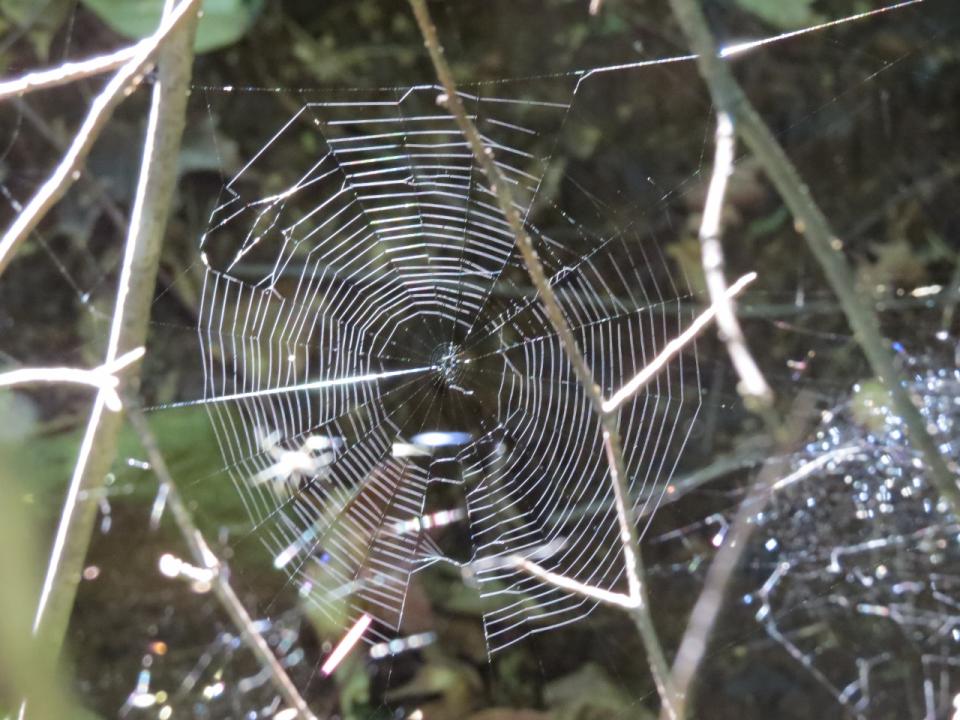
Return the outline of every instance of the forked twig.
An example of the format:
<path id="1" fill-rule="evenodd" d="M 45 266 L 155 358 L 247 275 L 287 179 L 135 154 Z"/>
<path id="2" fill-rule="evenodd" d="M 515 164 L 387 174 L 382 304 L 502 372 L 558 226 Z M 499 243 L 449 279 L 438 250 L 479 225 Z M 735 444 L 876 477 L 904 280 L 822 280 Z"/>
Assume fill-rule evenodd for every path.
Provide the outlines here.
<path id="1" fill-rule="evenodd" d="M 299 713 L 298 717 L 308 720 L 317 720 L 315 716 L 272 651 L 229 582 L 228 574 L 209 546 L 194 522 L 191 513 L 186 506 L 161 452 L 155 437 L 139 408 L 127 402 L 127 415 L 146 453 L 152 469 L 155 473 L 172 516 L 186 543 L 195 562 L 209 572 L 209 582 L 218 600 L 240 633 L 241 637 L 258 660 L 274 686 L 288 705 Z"/>
<path id="2" fill-rule="evenodd" d="M 136 51 L 112 78 L 93 102 L 71 145 L 51 175 L 21 211 L 0 240 L 0 275 L 7 268 L 19 246 L 63 195 L 79 174 L 84 160 L 115 108 L 142 79 L 153 56 L 168 37 L 185 23 L 196 18 L 202 0 L 183 0 L 163 20 L 154 35 L 136 46 Z"/>
<path id="3" fill-rule="evenodd" d="M 597 600 L 603 603 L 624 609 L 633 610 L 636 606 L 636 601 L 626 594 L 614 592 L 580 582 L 566 576 L 547 570 L 535 562 L 519 556 L 504 558 L 510 565 L 561 589 L 590 598 Z"/>
<path id="4" fill-rule="evenodd" d="M 628 611 L 641 636 L 662 705 L 671 713 L 676 699 L 669 676 L 669 667 L 650 612 L 634 507 L 630 500 L 616 414 L 603 411 L 603 397 L 590 368 L 575 339 L 514 202 L 509 183 L 502 176 L 495 162 L 493 150 L 484 143 L 476 127 L 466 111 L 447 63 L 425 0 L 409 0 L 439 81 L 446 93 L 441 98 L 465 137 L 475 159 L 486 175 L 499 206 L 511 229 L 532 282 L 538 292 L 545 311 L 577 376 L 600 419 L 613 489 L 629 595 L 634 604 Z"/>
<path id="5" fill-rule="evenodd" d="M 0 82 L 0 101 L 32 92 L 59 86 L 114 70 L 131 60 L 150 39 L 105 55 L 97 56 L 83 60 L 66 62 L 56 67 L 28 73 L 19 77 Z"/>

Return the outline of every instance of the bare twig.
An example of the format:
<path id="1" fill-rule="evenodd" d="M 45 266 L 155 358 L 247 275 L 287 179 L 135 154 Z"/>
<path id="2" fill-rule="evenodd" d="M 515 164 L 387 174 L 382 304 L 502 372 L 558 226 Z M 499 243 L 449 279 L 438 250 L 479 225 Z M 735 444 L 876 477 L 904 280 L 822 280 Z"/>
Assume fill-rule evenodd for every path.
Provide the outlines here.
<path id="1" fill-rule="evenodd" d="M 746 400 L 768 407 L 773 401 L 773 393 L 759 369 L 747 346 L 731 299 L 728 295 L 724 271 L 724 256 L 720 239 L 722 232 L 722 211 L 728 179 L 732 171 L 735 154 L 735 133 L 733 121 L 727 112 L 719 112 L 717 119 L 716 143 L 714 165 L 706 199 L 699 233 L 702 261 L 707 289 L 713 306 L 716 307 L 716 320 L 721 339 L 725 344 L 732 363 L 740 379 L 739 390 Z"/>
<path id="2" fill-rule="evenodd" d="M 16 218 L 0 240 L 0 275 L 7 268 L 19 246 L 61 197 L 78 176 L 87 155 L 115 108 L 142 79 L 153 56 L 171 33 L 195 19 L 200 6 L 200 0 L 183 0 L 161 23 L 156 33 L 147 40 L 136 46 L 137 50 L 113 77 L 93 102 L 70 147 L 54 171 Z"/>
<path id="3" fill-rule="evenodd" d="M 252 619 L 229 582 L 229 574 L 213 552 L 197 527 L 175 483 L 152 431 L 138 407 L 127 402 L 127 415 L 146 453 L 152 469 L 155 473 L 173 518 L 185 541 L 195 562 L 209 573 L 208 580 L 218 600 L 239 631 L 243 640 L 255 655 L 274 686 L 288 705 L 299 713 L 299 717 L 309 720 L 315 720 L 315 716 L 270 648 L 263 636 L 258 632 Z"/>
<path id="4" fill-rule="evenodd" d="M 144 348 L 140 347 L 118 357 L 114 360 L 91 370 L 63 367 L 41 368 L 24 368 L 0 374 L 0 387 L 27 384 L 50 383 L 68 383 L 88 385 L 97 389 L 103 396 L 105 406 L 112 411 L 117 412 L 123 408 L 117 390 L 120 380 L 117 373 L 143 356 Z"/>
<path id="5" fill-rule="evenodd" d="M 614 592 L 576 581 L 563 575 L 549 571 L 538 564 L 522 557 L 517 556 L 506 559 L 512 566 L 561 589 L 590 598 L 597 600 L 603 603 L 624 609 L 633 609 L 636 605 L 636 601 L 626 594 Z"/>
<path id="6" fill-rule="evenodd" d="M 704 312 L 700 314 L 688 328 L 675 338 L 668 342 L 664 349 L 631 380 L 601 405 L 604 413 L 612 413 L 627 399 L 648 383 L 687 345 L 717 316 L 723 303 L 729 303 L 730 299 L 742 292 L 758 276 L 752 272 L 740 277 L 730 288 L 725 288 L 718 301 L 714 301 Z"/>
<path id="7" fill-rule="evenodd" d="M 184 0 L 173 10 L 168 2 L 166 13 L 152 46 L 167 38 L 160 55 L 158 78 L 154 86 L 139 178 L 125 249 L 106 354 L 105 364 L 111 364 L 125 349 L 144 346 L 161 245 L 172 200 L 192 62 L 192 51 L 199 6 L 199 0 Z M 99 393 L 91 412 L 66 497 L 39 600 L 33 630 L 56 651 L 62 644 L 96 515 L 96 504 L 79 503 L 79 499 L 100 487 L 115 456 L 122 418 L 120 413 L 104 414 L 105 396 Z M 124 375 L 120 394 L 135 392 L 139 376 L 135 370 Z"/>
<path id="8" fill-rule="evenodd" d="M 910 441 L 923 457 L 935 486 L 956 514 L 960 511 L 960 493 L 954 471 L 939 452 L 922 416 L 901 380 L 889 344 L 881 336 L 877 319 L 866 299 L 857 292 L 854 274 L 842 251 L 843 243 L 836 235 L 791 161 L 744 93 L 720 54 L 698 0 L 670 0 L 671 7 L 697 58 L 698 66 L 719 111 L 730 115 L 738 132 L 769 177 L 793 215 L 795 223 L 821 267 L 838 299 L 857 340 L 877 377 L 892 396 L 894 407 L 909 431 Z"/>
<path id="9" fill-rule="evenodd" d="M 599 417 L 610 468 L 610 480 L 613 488 L 629 595 L 634 604 L 629 613 L 641 636 L 662 705 L 671 714 L 675 699 L 669 675 L 669 667 L 650 613 L 634 506 L 628 501 L 629 493 L 616 415 L 604 411 L 602 393 L 565 317 L 512 197 L 509 183 L 501 175 L 495 162 L 493 150 L 484 143 L 476 127 L 466 111 L 447 63 L 425 0 L 409 0 L 439 81 L 446 94 L 439 99 L 450 112 L 464 135 L 476 161 L 486 175 L 500 208 L 512 231 L 528 272 L 549 319 L 579 380 Z"/>
<path id="10" fill-rule="evenodd" d="M 130 61 L 149 40 L 126 47 L 109 54 L 94 57 L 79 61 L 66 62 L 54 68 L 31 72 L 19 77 L 0 82 L 0 101 L 13 97 L 21 96 L 34 91 L 51 88 L 77 81 L 89 77 L 112 71 Z"/>

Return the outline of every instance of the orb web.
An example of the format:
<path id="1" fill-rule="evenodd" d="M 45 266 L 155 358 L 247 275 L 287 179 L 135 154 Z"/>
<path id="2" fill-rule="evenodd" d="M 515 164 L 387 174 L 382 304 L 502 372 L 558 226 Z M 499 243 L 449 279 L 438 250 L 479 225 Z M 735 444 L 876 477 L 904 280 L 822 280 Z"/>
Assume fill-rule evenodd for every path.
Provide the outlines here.
<path id="1" fill-rule="evenodd" d="M 454 564 L 485 599 L 484 630 L 491 653 L 529 634 L 568 623 L 589 613 L 595 602 L 560 591 L 516 570 L 515 557 L 531 558 L 553 571 L 599 587 L 616 588 L 622 572 L 616 520 L 598 421 L 530 284 L 507 223 L 453 118 L 438 103 L 439 88 L 421 86 L 377 92 L 328 93 L 303 105 L 227 184 L 201 243 L 205 274 L 199 330 L 205 381 L 203 398 L 236 489 L 274 561 L 311 605 L 345 628 L 367 613 L 375 620 L 365 639 L 376 643 L 399 630 L 409 576 L 437 562 Z M 463 93 L 468 110 L 497 160 L 567 318 L 604 394 L 619 388 L 690 321 L 685 285 L 678 282 L 640 221 L 609 218 L 599 200 L 575 183 L 562 165 L 551 175 L 550 153 L 560 137 L 577 122 L 573 77 L 552 84 L 483 86 Z M 695 350 L 689 350 L 623 407 L 620 418 L 631 491 L 646 515 L 656 508 L 700 404 Z M 291 143 L 310 149 L 295 156 L 274 154 Z M 262 187 L 265 179 L 271 194 L 251 197 L 247 187 Z"/>

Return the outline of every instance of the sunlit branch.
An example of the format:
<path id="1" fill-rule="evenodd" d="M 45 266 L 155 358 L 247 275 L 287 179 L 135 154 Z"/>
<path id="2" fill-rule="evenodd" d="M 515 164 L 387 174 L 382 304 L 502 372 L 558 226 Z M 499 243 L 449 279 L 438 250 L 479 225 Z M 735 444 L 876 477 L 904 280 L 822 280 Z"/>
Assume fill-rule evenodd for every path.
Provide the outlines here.
<path id="1" fill-rule="evenodd" d="M 0 81 L 0 101 L 39 90 L 51 88 L 77 81 L 89 77 L 112 71 L 131 60 L 144 45 L 151 41 L 148 39 L 132 46 L 126 47 L 109 54 L 94 57 L 83 60 L 66 62 L 56 67 L 44 70 L 34 71 L 10 80 Z"/>
<path id="2" fill-rule="evenodd" d="M 0 374 L 0 387 L 7 387 L 17 385 L 48 383 L 62 383 L 87 385 L 97 389 L 103 396 L 104 403 L 109 410 L 116 412 L 123 408 L 117 390 L 120 380 L 118 376 L 119 371 L 141 358 L 145 349 L 141 347 L 118 357 L 114 360 L 91 370 L 63 367 L 41 368 L 24 368 Z"/>
<path id="3" fill-rule="evenodd" d="M 667 343 L 664 349 L 632 379 L 602 404 L 603 413 L 612 413 L 621 404 L 652 380 L 683 348 L 696 338 L 699 334 L 717 315 L 717 305 L 714 303 L 696 318 L 685 331 Z M 728 300 L 743 291 L 758 275 L 752 272 L 741 277 L 724 292 L 724 299 Z"/>
<path id="4" fill-rule="evenodd" d="M 287 704 L 298 711 L 299 717 L 309 720 L 316 720 L 314 715 L 265 640 L 229 582 L 228 575 L 195 524 L 171 474 L 148 423 L 138 408 L 132 407 L 128 409 L 128 417 L 147 455 L 152 469 L 156 475 L 172 516 L 196 563 L 208 573 L 205 577 L 218 600 L 240 633 L 242 639 L 258 660 L 274 686 Z"/>
<path id="5" fill-rule="evenodd" d="M 156 33 L 136 47 L 136 51 L 112 78 L 93 102 L 71 145 L 51 175 L 21 211 L 0 240 L 0 275 L 6 269 L 21 244 L 62 196 L 79 175 L 83 162 L 116 106 L 127 96 L 130 90 L 141 82 L 154 55 L 169 35 L 190 19 L 195 18 L 202 0 L 183 0 L 161 23 Z"/>
<path id="6" fill-rule="evenodd" d="M 839 453 L 825 455 L 806 464 L 786 477 L 782 476 L 788 465 L 790 444 L 803 435 L 805 418 L 809 415 L 813 404 L 812 397 L 802 392 L 795 401 L 789 422 L 778 434 L 781 439 L 775 459 L 760 471 L 740 505 L 721 546 L 712 560 L 702 587 L 692 610 L 673 664 L 671 676 L 678 693 L 678 716 L 681 720 L 687 716 L 691 703 L 691 688 L 693 680 L 705 654 L 711 633 L 719 615 L 728 586 L 753 533 L 757 526 L 756 517 L 765 507 L 774 489 L 807 477 L 831 461 L 837 461 L 847 456 Z"/>
<path id="7" fill-rule="evenodd" d="M 726 280 L 724 276 L 724 255 L 721 242 L 723 206 L 728 181 L 733 169 L 736 142 L 734 124 L 729 114 L 720 111 L 717 118 L 716 143 L 714 165 L 705 202 L 699 233 L 702 263 L 706 285 L 712 305 L 716 310 L 716 320 L 720 336 L 723 341 L 740 380 L 739 391 L 748 400 L 767 406 L 772 403 L 773 394 L 770 388 L 748 348 L 731 299 L 727 292 Z"/>
<path id="8" fill-rule="evenodd" d="M 519 556 L 512 556 L 504 559 L 508 564 L 545 582 L 568 592 L 597 600 L 605 604 L 632 610 L 636 607 L 637 602 L 626 594 L 613 592 L 577 581 L 560 574 L 549 571 L 538 564 Z"/>
<path id="9" fill-rule="evenodd" d="M 104 364 L 112 364 L 125 348 L 144 346 L 162 242 L 173 194 L 193 56 L 192 52 L 200 0 L 184 0 L 173 9 L 169 0 L 159 29 L 145 49 L 155 48 L 166 39 L 160 54 L 157 78 L 153 90 L 138 179 L 123 256 Z M 80 502 L 80 498 L 100 488 L 115 456 L 122 419 L 120 413 L 103 414 L 107 399 L 101 391 L 93 404 L 64 502 L 37 605 L 32 632 L 57 653 L 65 635 L 96 515 L 96 504 Z M 139 53 L 109 83 L 120 94 L 150 57 Z M 121 379 L 120 394 L 135 390 L 139 380 L 135 367 Z M 10 258 L 11 246 L 0 266 Z M 103 100 L 102 109 L 115 100 Z M 75 163 L 83 155 L 73 155 Z M 68 156 L 78 148 L 76 142 Z"/>

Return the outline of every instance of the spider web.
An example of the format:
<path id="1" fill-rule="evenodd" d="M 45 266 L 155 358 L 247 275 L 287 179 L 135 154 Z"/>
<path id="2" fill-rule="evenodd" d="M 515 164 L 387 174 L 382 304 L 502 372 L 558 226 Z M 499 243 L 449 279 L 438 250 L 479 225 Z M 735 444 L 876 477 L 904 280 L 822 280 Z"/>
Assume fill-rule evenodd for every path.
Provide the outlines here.
<path id="1" fill-rule="evenodd" d="M 438 87 L 420 85 L 378 90 L 296 91 L 302 102 L 226 184 L 201 242 L 204 276 L 199 335 L 205 392 L 195 403 L 207 409 L 233 484 L 278 570 L 332 623 L 346 630 L 368 614 L 376 619 L 365 635 L 374 661 L 417 646 L 402 638 L 407 586 L 414 574 L 436 564 L 451 566 L 484 597 L 487 650 L 494 654 L 525 636 L 576 621 L 594 605 L 512 570 L 511 557 L 522 556 L 579 581 L 616 589 L 621 575 L 616 525 L 596 420 L 529 285 L 506 224 L 451 117 L 437 103 Z M 956 681 L 950 579 L 926 579 L 934 556 L 910 557 L 911 528 L 934 527 L 931 543 L 948 542 L 956 526 L 922 504 L 934 495 L 923 485 L 912 500 L 906 530 L 890 527 L 885 515 L 847 535 L 835 533 L 835 515 L 804 511 L 811 498 L 823 507 L 878 508 L 884 485 L 872 475 L 893 438 L 865 439 L 855 426 L 825 420 L 826 447 L 811 445 L 794 466 L 854 444 L 858 454 L 826 468 L 828 476 L 784 487 L 764 522 L 762 547 L 745 591 L 745 608 L 765 636 L 802 666 L 848 713 L 873 716 L 913 695 L 930 718 L 946 713 Z M 624 217 L 603 202 L 610 188 L 582 187 L 563 161 L 586 129 L 637 68 L 692 60 L 679 57 L 463 87 L 462 96 L 512 186 L 519 209 L 604 394 L 618 388 L 690 321 L 693 303 L 685 281 L 660 255 L 658 239 L 639 208 L 655 206 L 670 194 L 654 186 Z M 689 542 L 706 526 L 717 545 L 726 530 L 724 514 L 663 534 L 647 533 L 668 485 L 701 403 L 700 368 L 691 349 L 623 409 L 621 419 L 632 491 L 647 543 Z M 221 632 L 180 684 L 154 672 L 154 684 L 179 691 L 178 702 L 219 709 L 246 703 L 267 717 L 281 707 L 271 688 L 251 681 L 256 668 L 239 670 L 236 637 Z M 835 646 L 850 618 L 890 624 L 900 636 L 887 644 Z M 209 103 L 254 94 L 254 88 L 198 87 Z M 286 627 L 257 621 L 286 664 Z M 917 658 L 918 677 L 899 677 L 904 641 Z M 689 572 L 690 565 L 651 567 L 653 577 Z M 852 490 L 842 473 L 853 467 L 870 469 Z M 778 36 L 727 49 L 729 55 L 784 38 Z M 830 563 L 839 549 L 849 571 L 838 575 Z M 947 381 L 927 399 L 955 397 Z M 298 686 L 310 685 L 309 669 L 296 666 Z M 890 573 L 879 583 L 874 559 L 880 556 Z M 903 583 L 918 583 L 904 602 Z M 696 169 L 698 142 L 686 165 Z M 240 695 L 222 695 L 224 682 Z"/>
<path id="2" fill-rule="evenodd" d="M 354 623 L 366 612 L 377 621 L 367 640 L 378 641 L 399 629 L 409 575 L 436 562 L 455 563 L 491 604 L 483 620 L 491 653 L 522 637 L 584 617 L 595 604 L 516 571 L 515 557 L 535 558 L 552 571 L 601 587 L 615 587 L 621 573 L 617 526 L 598 420 L 526 278 L 513 236 L 452 117 L 436 103 L 440 88 L 419 86 L 369 94 L 354 92 L 306 102 L 226 185 L 225 199 L 214 211 L 200 246 L 206 267 L 200 325 L 205 381 L 204 399 L 236 488 L 275 562 L 329 618 Z M 604 394 L 611 394 L 651 360 L 691 317 L 680 302 L 688 292 L 637 227 L 612 225 L 599 215 L 582 223 L 548 200 L 537 211 L 537 224 L 528 220 L 549 163 L 550 137 L 572 119 L 571 103 L 549 99 L 576 90 L 572 78 L 522 87 L 515 95 L 463 92 L 464 101 L 511 188 L 569 322 Z M 625 406 L 620 419 L 632 492 L 644 515 L 655 509 L 697 412 L 699 391 L 695 353 L 679 359 Z M 246 197 L 245 176 L 269 173 L 272 151 L 302 131 L 310 134 L 319 149 L 282 173 L 294 181 L 266 197 Z M 584 502 L 605 509 L 589 515 L 572 511 Z M 445 547 L 430 526 L 447 525 Z"/>

